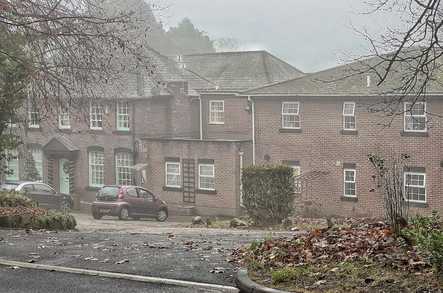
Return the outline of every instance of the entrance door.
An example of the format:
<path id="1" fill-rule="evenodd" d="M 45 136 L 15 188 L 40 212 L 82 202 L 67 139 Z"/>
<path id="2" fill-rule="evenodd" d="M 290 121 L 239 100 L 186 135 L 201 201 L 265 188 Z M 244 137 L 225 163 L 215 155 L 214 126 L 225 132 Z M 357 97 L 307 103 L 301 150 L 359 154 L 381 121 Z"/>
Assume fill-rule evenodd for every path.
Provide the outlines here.
<path id="1" fill-rule="evenodd" d="M 183 175 L 183 202 L 188 203 L 195 203 L 195 160 L 193 159 L 183 159 L 182 163 Z"/>
<path id="2" fill-rule="evenodd" d="M 60 159 L 59 162 L 59 185 L 60 193 L 69 194 L 70 194 L 70 180 L 69 171 L 70 161 L 66 159 Z"/>

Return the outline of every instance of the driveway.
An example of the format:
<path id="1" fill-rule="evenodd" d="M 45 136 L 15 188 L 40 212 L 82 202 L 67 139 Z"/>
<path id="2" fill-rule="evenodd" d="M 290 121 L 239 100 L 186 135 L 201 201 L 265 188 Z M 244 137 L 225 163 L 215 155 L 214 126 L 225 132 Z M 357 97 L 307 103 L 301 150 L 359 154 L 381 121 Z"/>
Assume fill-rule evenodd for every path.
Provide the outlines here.
<path id="1" fill-rule="evenodd" d="M 229 261 L 232 249 L 255 240 L 261 240 L 265 238 L 290 236 L 292 233 L 284 232 L 254 231 L 221 229 L 189 228 L 189 221 L 172 220 L 164 223 L 149 220 L 141 221 L 121 221 L 113 219 L 94 220 L 88 215 L 77 215 L 76 216 L 79 223 L 79 232 L 60 232 L 34 231 L 27 233 L 22 230 L 0 230 L 0 257 L 5 259 L 53 265 L 132 274 L 232 286 L 236 269 Z"/>

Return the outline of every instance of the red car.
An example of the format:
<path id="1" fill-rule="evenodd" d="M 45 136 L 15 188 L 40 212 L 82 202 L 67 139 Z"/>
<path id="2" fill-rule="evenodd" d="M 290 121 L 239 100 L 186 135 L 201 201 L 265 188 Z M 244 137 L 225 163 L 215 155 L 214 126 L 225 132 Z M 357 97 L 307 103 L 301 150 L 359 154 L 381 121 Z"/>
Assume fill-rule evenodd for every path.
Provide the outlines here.
<path id="1" fill-rule="evenodd" d="M 153 217 L 162 222 L 168 218 L 168 208 L 166 202 L 165 202 L 144 188 L 136 186 L 105 186 L 97 192 L 96 199 L 92 205 L 92 215 L 94 219 L 101 219 L 104 215 L 116 216 L 122 220 L 126 220 L 129 218 L 137 219 L 145 217 Z"/>

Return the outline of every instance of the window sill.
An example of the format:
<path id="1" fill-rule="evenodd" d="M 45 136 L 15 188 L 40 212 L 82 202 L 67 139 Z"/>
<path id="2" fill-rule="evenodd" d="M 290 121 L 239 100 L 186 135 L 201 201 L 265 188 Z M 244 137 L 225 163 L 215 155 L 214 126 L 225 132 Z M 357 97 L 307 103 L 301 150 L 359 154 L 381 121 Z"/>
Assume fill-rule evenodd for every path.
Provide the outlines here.
<path id="1" fill-rule="evenodd" d="M 217 193 L 217 191 L 215 190 L 207 190 L 197 189 L 197 193 L 201 194 L 216 195 Z"/>
<path id="2" fill-rule="evenodd" d="M 345 129 L 341 130 L 341 134 L 344 135 L 352 135 L 356 136 L 358 135 L 358 131 L 356 130 L 343 130 Z"/>
<path id="3" fill-rule="evenodd" d="M 105 134 L 105 131 L 102 129 L 89 129 L 88 132 L 92 134 Z"/>
<path id="4" fill-rule="evenodd" d="M 427 208 L 430 206 L 427 203 L 423 202 L 408 202 L 408 204 L 410 207 L 423 208 Z"/>
<path id="5" fill-rule="evenodd" d="M 223 125 L 226 123 L 222 122 L 217 122 L 219 123 L 214 122 L 210 122 L 207 124 L 212 125 Z"/>
<path id="6" fill-rule="evenodd" d="M 301 133 L 303 132 L 302 129 L 294 129 L 283 128 L 279 129 L 279 132 L 282 133 Z"/>
<path id="7" fill-rule="evenodd" d="M 164 186 L 163 189 L 165 191 L 177 192 L 181 192 L 184 190 L 180 187 L 181 188 L 177 187 L 172 187 Z"/>
<path id="8" fill-rule="evenodd" d="M 352 202 L 358 202 L 358 197 L 354 197 L 342 196 L 341 199 L 341 201 Z"/>
<path id="9" fill-rule="evenodd" d="M 84 189 L 87 191 L 98 191 L 102 188 L 100 187 L 98 187 L 88 186 Z"/>
<path id="10" fill-rule="evenodd" d="M 116 130 L 112 132 L 113 134 L 122 135 L 130 135 L 133 133 L 129 130 Z"/>
<path id="11" fill-rule="evenodd" d="M 72 129 L 70 128 L 58 128 L 58 131 L 64 133 L 72 133 Z"/>
<path id="12" fill-rule="evenodd" d="M 41 131 L 41 127 L 28 127 L 28 131 Z"/>
<path id="13" fill-rule="evenodd" d="M 406 131 L 402 131 L 400 132 L 401 136 L 406 137 L 429 137 L 429 133 L 427 132 L 422 132 Z"/>

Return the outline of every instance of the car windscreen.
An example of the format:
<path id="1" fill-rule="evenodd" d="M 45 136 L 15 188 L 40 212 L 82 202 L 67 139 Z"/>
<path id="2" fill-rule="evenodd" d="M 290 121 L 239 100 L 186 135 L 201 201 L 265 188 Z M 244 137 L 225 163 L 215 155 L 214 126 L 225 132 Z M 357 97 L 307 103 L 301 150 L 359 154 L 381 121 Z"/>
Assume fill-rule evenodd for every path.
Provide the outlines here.
<path id="1" fill-rule="evenodd" d="M 119 188 L 120 187 L 111 186 L 107 186 L 109 187 L 104 187 L 99 190 L 97 194 L 97 198 L 100 199 L 115 200 L 118 198 Z"/>
<path id="2" fill-rule="evenodd" d="M 18 187 L 18 184 L 10 183 L 5 183 L 0 185 L 0 190 L 5 190 L 9 191 L 14 190 Z"/>

